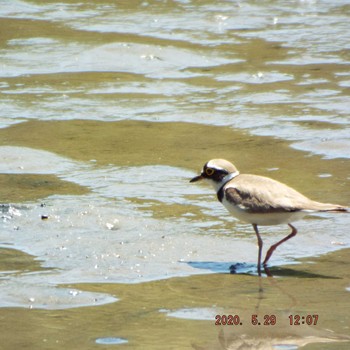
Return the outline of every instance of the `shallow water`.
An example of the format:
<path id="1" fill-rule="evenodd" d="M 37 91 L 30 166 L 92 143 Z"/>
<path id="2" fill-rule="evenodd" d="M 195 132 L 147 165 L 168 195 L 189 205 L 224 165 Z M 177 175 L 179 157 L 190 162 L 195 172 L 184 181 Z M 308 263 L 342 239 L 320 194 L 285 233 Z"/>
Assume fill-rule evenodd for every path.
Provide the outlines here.
<path id="1" fill-rule="evenodd" d="M 233 161 L 241 171 L 269 176 L 287 183 L 314 199 L 347 205 L 350 201 L 349 62 L 349 5 L 346 1 L 246 2 L 216 1 L 106 1 L 84 3 L 45 1 L 0 1 L 0 104 L 0 178 L 1 212 L 0 251 L 0 318 L 4 336 L 0 348 L 91 349 L 104 347 L 197 349 L 247 346 L 251 348 L 274 349 L 316 348 L 345 349 L 349 344 L 341 342 L 349 332 L 349 234 L 350 216 L 326 214 L 314 216 L 297 223 L 298 235 L 278 249 L 271 260 L 272 279 L 256 277 L 256 239 L 251 226 L 237 221 L 224 211 L 209 186 L 189 184 L 189 180 L 209 158 L 222 157 Z M 266 248 L 288 233 L 286 226 L 261 229 Z M 288 315 L 319 315 L 319 324 L 309 327 L 290 325 Z M 242 319 L 242 326 L 214 326 L 216 314 L 236 314 Z M 250 323 L 254 313 L 277 316 L 278 324 L 258 328 Z"/>

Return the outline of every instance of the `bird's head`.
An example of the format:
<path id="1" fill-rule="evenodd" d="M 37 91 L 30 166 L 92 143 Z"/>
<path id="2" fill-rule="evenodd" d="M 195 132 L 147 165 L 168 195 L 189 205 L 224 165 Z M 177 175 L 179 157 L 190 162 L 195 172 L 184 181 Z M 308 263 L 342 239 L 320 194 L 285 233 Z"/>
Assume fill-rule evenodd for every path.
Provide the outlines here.
<path id="1" fill-rule="evenodd" d="M 239 174 L 235 166 L 231 163 L 226 160 L 222 159 L 214 159 L 207 162 L 204 166 L 200 174 L 201 175 L 196 176 L 189 181 L 192 182 L 196 182 L 203 179 L 209 181 L 214 187 L 217 191 L 225 182 L 225 179 L 228 179 L 228 176 L 232 174 L 238 175 Z"/>

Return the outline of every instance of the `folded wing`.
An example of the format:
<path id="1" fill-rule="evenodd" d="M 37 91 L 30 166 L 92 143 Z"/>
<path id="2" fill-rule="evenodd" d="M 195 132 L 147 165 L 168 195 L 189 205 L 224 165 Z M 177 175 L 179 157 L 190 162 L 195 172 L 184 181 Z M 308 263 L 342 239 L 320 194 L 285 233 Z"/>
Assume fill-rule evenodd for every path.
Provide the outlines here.
<path id="1" fill-rule="evenodd" d="M 270 213 L 285 212 L 308 211 L 347 211 L 347 208 L 339 205 L 324 203 L 311 200 L 292 188 L 278 181 L 265 177 L 245 174 L 241 174 L 225 186 L 225 192 L 226 200 L 233 204 L 250 213 Z"/>

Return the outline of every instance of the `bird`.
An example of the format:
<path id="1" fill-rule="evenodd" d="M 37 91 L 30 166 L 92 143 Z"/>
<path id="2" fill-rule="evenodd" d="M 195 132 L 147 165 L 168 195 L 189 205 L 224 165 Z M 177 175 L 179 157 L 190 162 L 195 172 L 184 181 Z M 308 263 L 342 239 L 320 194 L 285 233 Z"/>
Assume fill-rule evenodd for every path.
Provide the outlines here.
<path id="1" fill-rule="evenodd" d="M 310 199 L 291 187 L 283 183 L 268 177 L 250 174 L 241 174 L 232 163 L 224 159 L 213 159 L 204 164 L 201 174 L 190 179 L 191 183 L 206 179 L 213 186 L 219 200 L 231 214 L 241 221 L 252 224 L 254 230 L 257 238 L 258 246 L 258 260 L 257 264 L 258 274 L 261 275 L 261 262 L 263 242 L 259 232 L 258 226 L 264 226 L 286 224 L 291 228 L 291 233 L 281 240 L 274 244 L 268 249 L 262 265 L 266 268 L 268 262 L 276 248 L 297 234 L 297 229 L 290 223 L 302 219 L 306 214 L 317 212 L 348 212 L 349 208 L 342 205 L 318 202 Z"/>

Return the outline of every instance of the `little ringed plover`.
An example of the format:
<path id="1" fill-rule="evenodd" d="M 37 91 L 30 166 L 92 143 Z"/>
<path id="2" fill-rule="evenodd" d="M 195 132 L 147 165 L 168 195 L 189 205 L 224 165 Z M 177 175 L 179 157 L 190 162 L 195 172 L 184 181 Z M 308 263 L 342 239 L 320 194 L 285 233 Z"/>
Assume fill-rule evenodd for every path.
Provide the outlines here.
<path id="1" fill-rule="evenodd" d="M 240 174 L 236 167 L 231 163 L 223 159 L 214 159 L 207 162 L 202 169 L 201 174 L 191 179 L 190 182 L 196 182 L 203 179 L 211 183 L 216 191 L 218 200 L 223 204 L 230 213 L 240 220 L 252 224 L 258 240 L 258 271 L 260 276 L 261 258 L 263 243 L 258 230 L 258 225 L 269 225 L 288 224 L 292 230 L 290 234 L 270 247 L 263 262 L 264 268 L 276 248 L 284 242 L 296 235 L 297 229 L 290 223 L 302 218 L 309 213 L 316 212 L 347 212 L 348 208 L 335 204 L 323 203 L 311 200 L 292 188 L 280 182 L 267 177 L 247 174 Z"/>

